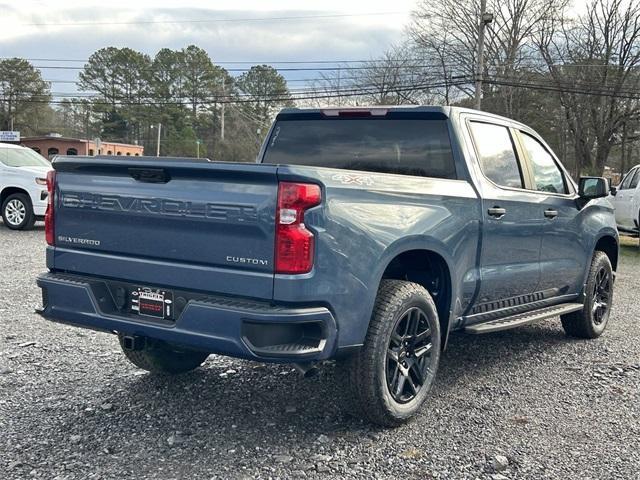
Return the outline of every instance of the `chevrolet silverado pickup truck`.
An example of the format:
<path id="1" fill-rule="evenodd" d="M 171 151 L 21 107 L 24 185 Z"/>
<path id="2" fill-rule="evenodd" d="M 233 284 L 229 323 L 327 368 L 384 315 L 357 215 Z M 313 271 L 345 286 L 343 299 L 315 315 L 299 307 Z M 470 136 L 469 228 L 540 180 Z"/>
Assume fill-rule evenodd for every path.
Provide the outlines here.
<path id="1" fill-rule="evenodd" d="M 373 423 L 394 427 L 411 417 L 424 402 L 434 381 L 441 353 L 454 330 L 481 335 L 559 316 L 565 332 L 572 337 L 595 338 L 602 334 L 609 320 L 618 254 L 618 235 L 606 179 L 586 176 L 576 185 L 543 139 L 526 125 L 493 115 L 458 107 L 411 107 L 284 110 L 278 114 L 255 164 L 213 162 L 205 159 L 157 158 L 56 157 L 49 178 L 49 207 L 46 214 L 47 271 L 37 279 L 43 295 L 41 315 L 53 321 L 117 334 L 125 356 L 137 367 L 166 375 L 197 369 L 211 353 L 264 362 L 292 363 L 302 371 L 323 360 L 335 359 L 356 411 Z"/>

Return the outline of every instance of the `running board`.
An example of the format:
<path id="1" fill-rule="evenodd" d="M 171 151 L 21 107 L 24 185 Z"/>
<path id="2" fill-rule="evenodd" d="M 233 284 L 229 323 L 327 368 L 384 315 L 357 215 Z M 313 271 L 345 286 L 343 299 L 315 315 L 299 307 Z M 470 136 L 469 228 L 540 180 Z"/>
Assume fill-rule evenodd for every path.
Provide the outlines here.
<path id="1" fill-rule="evenodd" d="M 464 332 L 475 334 L 490 333 L 505 330 L 533 323 L 537 321 L 552 317 L 566 314 L 583 309 L 583 304 L 575 303 L 567 303 L 543 308 L 524 313 L 498 319 L 492 321 L 472 325 L 465 327 Z"/>

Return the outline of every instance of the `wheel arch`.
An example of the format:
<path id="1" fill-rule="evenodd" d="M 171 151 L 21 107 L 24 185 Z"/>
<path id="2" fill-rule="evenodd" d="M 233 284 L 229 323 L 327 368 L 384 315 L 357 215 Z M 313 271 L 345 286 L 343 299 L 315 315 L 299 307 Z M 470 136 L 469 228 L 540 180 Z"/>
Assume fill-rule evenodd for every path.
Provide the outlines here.
<path id="1" fill-rule="evenodd" d="M 617 270 L 619 254 L 619 244 L 617 236 L 610 233 L 605 233 L 598 237 L 596 241 L 593 251 L 603 251 L 608 257 L 611 263 L 613 270 L 615 271 Z"/>
<path id="2" fill-rule="evenodd" d="M 444 350 L 448 337 L 451 317 L 452 301 L 455 296 L 452 274 L 451 262 L 446 252 L 439 248 L 433 248 L 433 245 L 420 248 L 415 245 L 405 245 L 405 248 L 395 250 L 386 256 L 386 261 L 382 262 L 383 268 L 379 276 L 378 287 L 383 279 L 391 279 L 411 281 L 424 287 L 431 295 L 437 308 L 442 337 L 441 344 Z"/>
<path id="3" fill-rule="evenodd" d="M 31 199 L 28 191 L 23 188 L 13 186 L 9 186 L 4 188 L 0 194 L 0 206 L 2 206 L 7 198 L 11 195 L 18 193 L 23 194 L 27 196 L 31 203 Z"/>

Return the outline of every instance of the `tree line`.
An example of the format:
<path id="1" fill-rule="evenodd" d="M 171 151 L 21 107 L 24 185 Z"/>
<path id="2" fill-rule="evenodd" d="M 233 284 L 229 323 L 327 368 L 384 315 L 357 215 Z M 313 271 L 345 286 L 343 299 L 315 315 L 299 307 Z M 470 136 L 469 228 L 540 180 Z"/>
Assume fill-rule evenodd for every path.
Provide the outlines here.
<path id="1" fill-rule="evenodd" d="M 129 48 L 106 47 L 94 52 L 80 71 L 77 86 L 80 93 L 69 98 L 56 99 L 39 71 L 24 59 L 8 59 L 0 61 L 0 127 L 20 129 L 27 134 L 54 131 L 66 135 L 87 138 L 99 137 L 110 140 L 145 145 L 145 154 L 156 154 L 159 123 L 161 155 L 192 156 L 201 155 L 232 161 L 249 161 L 253 159 L 275 113 L 282 107 L 293 105 L 285 79 L 276 69 L 267 65 L 255 65 L 237 77 L 231 76 L 227 70 L 215 64 L 204 49 L 192 45 L 180 50 L 162 49 L 153 57 Z"/>
<path id="2" fill-rule="evenodd" d="M 237 77 L 213 62 L 205 50 L 192 45 L 180 50 L 162 49 L 152 57 L 128 48 L 105 47 L 92 54 L 78 76 L 78 89 L 87 96 L 58 100 L 38 71 L 24 59 L 0 60 L 0 127 L 41 133 L 46 130 L 90 138 L 101 136 L 106 139 L 144 144 L 147 154 L 155 153 L 158 122 L 162 124 L 161 154 L 171 155 L 195 155 L 198 141 L 202 142 L 200 153 L 214 159 L 252 161 L 275 113 L 284 106 L 423 104 L 473 106 L 474 83 L 482 79 L 482 109 L 510 117 L 536 128 L 575 175 L 602 173 L 606 166 L 624 172 L 640 158 L 640 3 L 632 0 L 590 0 L 584 13 L 576 15 L 567 0 L 487 0 L 486 13 L 493 14 L 485 32 L 485 61 L 478 77 L 477 57 L 481 14 L 481 0 L 419 0 L 403 40 L 379 57 L 365 61 L 344 63 L 297 90 L 290 90 L 284 77 L 272 66 L 258 64 Z"/>

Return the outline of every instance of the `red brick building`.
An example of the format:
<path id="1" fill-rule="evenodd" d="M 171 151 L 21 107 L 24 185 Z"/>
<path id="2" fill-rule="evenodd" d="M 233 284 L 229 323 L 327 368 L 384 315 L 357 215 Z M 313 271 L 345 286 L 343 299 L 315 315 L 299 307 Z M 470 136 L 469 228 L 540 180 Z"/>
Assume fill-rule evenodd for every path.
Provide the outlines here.
<path id="1" fill-rule="evenodd" d="M 138 156 L 143 155 L 143 147 L 139 145 L 102 141 L 98 150 L 95 141 L 82 139 L 70 138 L 54 135 L 49 135 L 45 136 L 23 137 L 20 141 L 21 145 L 31 148 L 49 160 L 56 155 L 109 155 Z"/>

